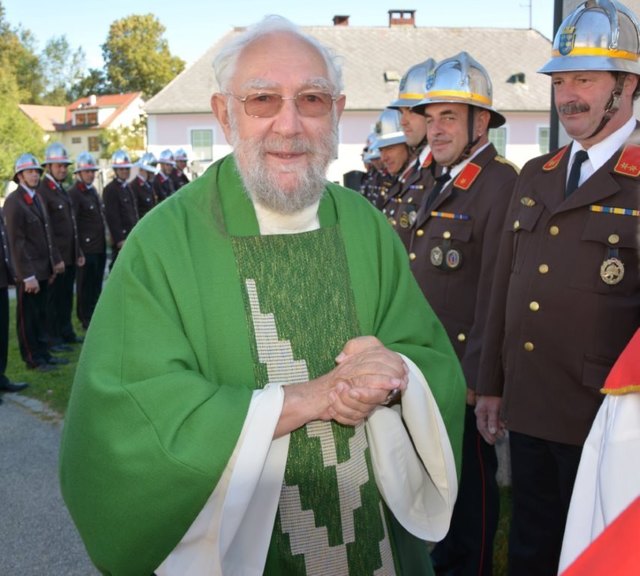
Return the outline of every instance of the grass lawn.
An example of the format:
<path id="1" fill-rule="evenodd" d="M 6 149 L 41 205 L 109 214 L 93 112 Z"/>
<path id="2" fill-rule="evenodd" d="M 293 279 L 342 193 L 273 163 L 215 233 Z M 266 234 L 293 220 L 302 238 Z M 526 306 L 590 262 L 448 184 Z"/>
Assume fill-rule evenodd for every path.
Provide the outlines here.
<path id="1" fill-rule="evenodd" d="M 55 355 L 69 359 L 69 365 L 60 366 L 54 371 L 44 373 L 28 369 L 21 358 L 17 340 L 15 315 L 16 311 L 16 299 L 12 298 L 9 302 L 10 312 L 9 337 L 9 349 L 7 375 L 12 381 L 27 382 L 30 386 L 21 393 L 24 395 L 39 400 L 48 405 L 50 409 L 64 416 L 69 397 L 74 375 L 81 348 L 80 344 L 72 345 L 73 351 Z M 74 328 L 77 334 L 83 336 L 84 332 L 74 316 Z"/>

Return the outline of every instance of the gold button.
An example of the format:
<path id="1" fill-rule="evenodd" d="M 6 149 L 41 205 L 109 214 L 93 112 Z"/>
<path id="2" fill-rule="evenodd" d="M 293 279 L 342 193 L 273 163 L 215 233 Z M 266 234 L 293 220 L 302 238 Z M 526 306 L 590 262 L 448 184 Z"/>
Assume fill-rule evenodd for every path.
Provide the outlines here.
<path id="1" fill-rule="evenodd" d="M 412 261 L 416 259 L 416 254 L 414 253 L 410 253 L 409 256 L 410 260 L 412 260 Z"/>
<path id="2" fill-rule="evenodd" d="M 539 303 L 535 301 L 531 301 L 529 305 L 530 310 L 535 312 L 539 311 L 540 307 Z"/>
<path id="3" fill-rule="evenodd" d="M 420 237 L 424 236 L 424 230 L 422 229 L 418 229 L 416 233 L 417 236 Z"/>
<path id="4" fill-rule="evenodd" d="M 526 342 L 524 345 L 524 349 L 529 352 L 533 351 L 534 349 L 534 344 L 530 342 Z"/>
<path id="5" fill-rule="evenodd" d="M 547 274 L 549 271 L 549 266 L 546 264 L 541 264 L 538 269 L 539 273 L 542 274 Z"/>
<path id="6" fill-rule="evenodd" d="M 466 335 L 463 333 L 459 333 L 457 336 L 457 340 L 460 342 L 465 342 L 466 340 Z"/>
<path id="7" fill-rule="evenodd" d="M 515 220 L 513 224 L 513 228 L 514 230 L 518 230 L 520 228 L 520 224 L 519 220 Z"/>
<path id="8" fill-rule="evenodd" d="M 558 235 L 560 231 L 558 226 L 551 226 L 549 230 L 549 232 L 552 236 L 556 236 Z"/>
<path id="9" fill-rule="evenodd" d="M 413 198 L 411 197 L 409 197 L 407 201 L 409 203 L 413 202 Z"/>
<path id="10" fill-rule="evenodd" d="M 615 234 L 611 234 L 608 238 L 609 243 L 612 244 L 618 244 L 620 240 L 620 239 L 619 235 Z"/>
<path id="11" fill-rule="evenodd" d="M 445 231 L 443 234 L 443 238 L 445 239 L 449 239 L 451 238 L 451 234 L 450 231 Z"/>

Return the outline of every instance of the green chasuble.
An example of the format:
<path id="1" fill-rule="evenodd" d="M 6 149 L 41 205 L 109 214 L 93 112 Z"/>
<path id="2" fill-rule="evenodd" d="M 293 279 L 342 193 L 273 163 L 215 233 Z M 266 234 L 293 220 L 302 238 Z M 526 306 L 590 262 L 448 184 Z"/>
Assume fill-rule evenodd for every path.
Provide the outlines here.
<path id="1" fill-rule="evenodd" d="M 107 575 L 150 575 L 177 545 L 213 492 L 237 444 L 254 391 L 272 383 L 284 384 L 309 380 L 330 371 L 346 340 L 361 335 L 375 335 L 389 348 L 407 356 L 422 370 L 436 399 L 459 463 L 465 388 L 459 365 L 445 332 L 413 280 L 402 245 L 381 214 L 356 193 L 328 184 L 319 208 L 320 230 L 292 235 L 260 236 L 254 209 L 244 191 L 232 157 L 225 158 L 148 214 L 131 233 L 105 286 L 82 351 L 66 419 L 61 454 L 61 484 L 64 497 L 95 565 Z M 426 545 L 403 529 L 384 503 L 376 486 L 364 425 L 349 428 L 332 422 L 313 422 L 291 433 L 283 485 L 264 574 L 423 574 L 429 569 Z"/>

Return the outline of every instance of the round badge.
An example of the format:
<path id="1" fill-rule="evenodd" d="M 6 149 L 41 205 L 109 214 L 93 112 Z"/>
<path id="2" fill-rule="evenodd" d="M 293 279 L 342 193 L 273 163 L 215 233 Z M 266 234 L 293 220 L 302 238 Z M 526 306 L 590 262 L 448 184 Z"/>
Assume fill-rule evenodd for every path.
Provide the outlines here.
<path id="1" fill-rule="evenodd" d="M 446 253 L 446 264 L 449 269 L 453 270 L 458 269 L 461 265 L 462 261 L 462 257 L 461 253 L 457 250 L 453 249 L 449 249 Z"/>
<path id="2" fill-rule="evenodd" d="M 600 275 L 603 282 L 608 285 L 615 285 L 622 281 L 624 274 L 624 264 L 617 258 L 608 258 L 602 264 L 600 270 Z"/>
<path id="3" fill-rule="evenodd" d="M 437 267 L 441 267 L 443 260 L 443 252 L 440 246 L 436 246 L 431 250 L 430 257 L 431 264 Z"/>
<path id="4" fill-rule="evenodd" d="M 410 227 L 411 223 L 410 216 L 407 212 L 403 212 L 400 217 L 399 222 L 401 228 L 405 229 Z"/>

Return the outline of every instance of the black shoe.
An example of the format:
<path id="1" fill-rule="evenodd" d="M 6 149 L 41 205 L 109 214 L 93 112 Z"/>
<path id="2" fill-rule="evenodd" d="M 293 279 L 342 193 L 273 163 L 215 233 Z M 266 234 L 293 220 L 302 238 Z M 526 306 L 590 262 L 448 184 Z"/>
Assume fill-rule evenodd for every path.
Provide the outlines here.
<path id="1" fill-rule="evenodd" d="M 64 365 L 69 364 L 69 360 L 67 358 L 63 358 L 51 356 L 51 357 L 47 358 L 46 363 L 52 365 Z"/>
<path id="2" fill-rule="evenodd" d="M 58 353 L 59 352 L 71 352 L 73 349 L 70 345 L 66 344 L 58 344 L 51 346 L 49 349 L 50 352 Z"/>
<path id="3" fill-rule="evenodd" d="M 27 368 L 33 370 L 40 372 L 48 372 L 53 371 L 57 369 L 57 367 L 51 364 L 47 363 L 40 363 L 42 364 L 29 365 L 28 363 Z"/>
<path id="4" fill-rule="evenodd" d="M 24 382 L 16 382 L 6 381 L 4 384 L 0 385 L 0 389 L 7 392 L 18 392 L 28 387 L 28 384 Z"/>

